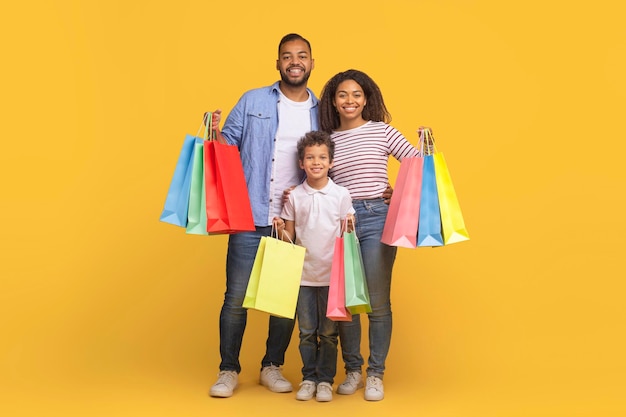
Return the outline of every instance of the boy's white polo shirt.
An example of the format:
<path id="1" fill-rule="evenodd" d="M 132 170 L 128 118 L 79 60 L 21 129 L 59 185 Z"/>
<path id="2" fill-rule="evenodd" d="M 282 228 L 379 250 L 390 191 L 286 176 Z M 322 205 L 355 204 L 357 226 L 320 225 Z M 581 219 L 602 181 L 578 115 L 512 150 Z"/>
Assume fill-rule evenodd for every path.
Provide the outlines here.
<path id="1" fill-rule="evenodd" d="M 305 182 L 293 189 L 289 196 L 289 201 L 285 203 L 281 215 L 282 219 L 295 221 L 296 243 L 306 248 L 305 258 L 302 276 L 301 285 L 306 286 L 328 286 L 330 282 L 330 275 L 335 241 L 341 231 L 341 222 L 347 215 L 354 212 L 350 195 L 347 189 L 336 184 L 329 178 L 329 182 L 323 189 L 317 190 L 311 187 Z"/>

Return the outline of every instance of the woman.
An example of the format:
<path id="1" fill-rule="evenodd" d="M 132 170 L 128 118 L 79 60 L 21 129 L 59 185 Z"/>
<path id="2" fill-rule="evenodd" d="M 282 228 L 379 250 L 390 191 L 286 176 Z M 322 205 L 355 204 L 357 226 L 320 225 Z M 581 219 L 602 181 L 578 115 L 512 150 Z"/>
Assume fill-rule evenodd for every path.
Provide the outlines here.
<path id="1" fill-rule="evenodd" d="M 378 401 L 384 399 L 383 378 L 386 359 L 390 344 L 392 325 L 390 294 L 392 270 L 397 249 L 380 242 L 388 208 L 383 196 L 388 184 L 387 164 L 390 155 L 399 160 L 420 155 L 418 150 L 409 143 L 401 133 L 389 124 L 391 117 L 385 106 L 382 94 L 376 83 L 365 73 L 352 69 L 337 74 L 324 86 L 320 100 L 320 129 L 329 132 L 335 143 L 335 159 L 330 175 L 335 183 L 347 188 L 350 192 L 356 214 L 356 233 L 360 244 L 372 310 L 369 314 L 369 354 L 364 398 L 369 401 Z M 339 334 L 347 378 L 338 388 L 338 394 L 352 394 L 359 388 L 363 387 L 361 368 L 364 362 L 360 350 L 361 328 L 360 315 L 354 315 L 352 322 L 339 322 Z"/>

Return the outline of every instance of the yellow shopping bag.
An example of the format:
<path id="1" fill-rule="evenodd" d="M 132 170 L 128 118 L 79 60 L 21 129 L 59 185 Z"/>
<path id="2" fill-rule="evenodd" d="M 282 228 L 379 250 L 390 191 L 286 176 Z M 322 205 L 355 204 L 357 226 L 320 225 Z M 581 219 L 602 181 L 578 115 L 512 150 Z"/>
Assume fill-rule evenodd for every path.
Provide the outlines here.
<path id="1" fill-rule="evenodd" d="M 306 248 L 272 237 L 262 237 L 256 255 L 243 304 L 243 308 L 251 308 L 284 318 L 294 319 Z"/>
<path id="2" fill-rule="evenodd" d="M 434 155 L 435 174 L 440 208 L 442 230 L 444 241 L 444 245 L 446 245 L 469 240 L 469 235 L 465 225 L 462 213 L 446 162 L 443 153 L 437 151 Z"/>

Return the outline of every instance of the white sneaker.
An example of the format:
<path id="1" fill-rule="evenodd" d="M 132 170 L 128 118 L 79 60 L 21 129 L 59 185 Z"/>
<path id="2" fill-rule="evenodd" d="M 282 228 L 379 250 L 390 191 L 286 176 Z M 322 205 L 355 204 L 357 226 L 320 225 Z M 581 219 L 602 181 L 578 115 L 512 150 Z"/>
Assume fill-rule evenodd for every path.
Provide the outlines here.
<path id="1" fill-rule="evenodd" d="M 322 382 L 317 385 L 316 401 L 321 402 L 328 402 L 332 400 L 332 387 L 330 383 L 326 382 Z"/>
<path id="2" fill-rule="evenodd" d="M 290 392 L 293 390 L 291 383 L 283 377 L 280 367 L 272 365 L 265 367 L 261 370 L 260 381 L 261 384 L 267 387 L 273 392 L 281 393 Z"/>
<path id="3" fill-rule="evenodd" d="M 383 382 L 381 378 L 375 376 L 367 377 L 365 392 L 365 400 L 370 401 L 381 401 L 384 397 L 384 393 Z"/>
<path id="4" fill-rule="evenodd" d="M 296 396 L 296 400 L 304 401 L 311 400 L 316 392 L 316 386 L 315 382 L 309 380 L 305 380 L 300 383 L 300 388 Z"/>
<path id="5" fill-rule="evenodd" d="M 218 375 L 218 379 L 216 383 L 212 386 L 210 390 L 209 395 L 213 397 L 219 397 L 224 398 L 231 397 L 238 383 L 238 373 L 235 371 L 220 371 Z"/>
<path id="6" fill-rule="evenodd" d="M 347 373 L 345 381 L 338 386 L 337 393 L 344 395 L 350 395 L 355 393 L 357 389 L 362 388 L 363 386 L 362 376 L 361 372 L 356 371 L 352 371 Z"/>

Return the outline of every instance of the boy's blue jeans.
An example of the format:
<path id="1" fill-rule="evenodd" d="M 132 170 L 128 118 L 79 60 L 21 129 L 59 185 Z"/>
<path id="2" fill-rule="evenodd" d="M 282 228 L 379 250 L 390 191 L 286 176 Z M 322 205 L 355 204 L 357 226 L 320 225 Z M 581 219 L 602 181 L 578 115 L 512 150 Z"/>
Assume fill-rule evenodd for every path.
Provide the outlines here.
<path id="1" fill-rule="evenodd" d="M 300 341 L 299 348 L 303 364 L 302 370 L 303 380 L 313 381 L 317 383 L 326 382 L 333 384 L 336 372 L 337 360 L 338 331 L 337 323 L 327 318 L 326 313 L 328 302 L 329 286 L 319 287 L 301 286 L 298 297 L 297 308 L 297 313 Z"/>
<path id="2" fill-rule="evenodd" d="M 243 336 L 247 320 L 247 310 L 242 306 L 250 275 L 261 237 L 270 235 L 272 226 L 257 227 L 256 231 L 237 233 L 229 236 L 226 269 L 226 289 L 224 301 L 220 315 L 220 349 L 221 361 L 219 369 L 232 371 L 241 372 L 241 367 L 239 359 Z M 295 320 L 270 316 L 268 336 L 266 343 L 266 352 L 261 364 L 262 367 L 273 365 L 280 366 L 284 364 L 285 353 L 288 347 L 294 327 Z"/>
<path id="3" fill-rule="evenodd" d="M 359 240 L 372 310 L 368 315 L 369 321 L 369 344 L 370 354 L 368 361 L 367 376 L 376 376 L 382 379 L 385 371 L 385 363 L 390 345 L 392 329 L 392 315 L 390 297 L 392 270 L 398 248 L 382 244 L 380 240 L 389 206 L 381 198 L 369 200 L 353 200 L 353 206 L 356 212 L 356 235 Z M 364 362 L 360 350 L 361 330 L 360 315 L 353 315 L 353 320 L 349 322 L 339 322 L 339 337 L 346 371 L 360 371 Z"/>

